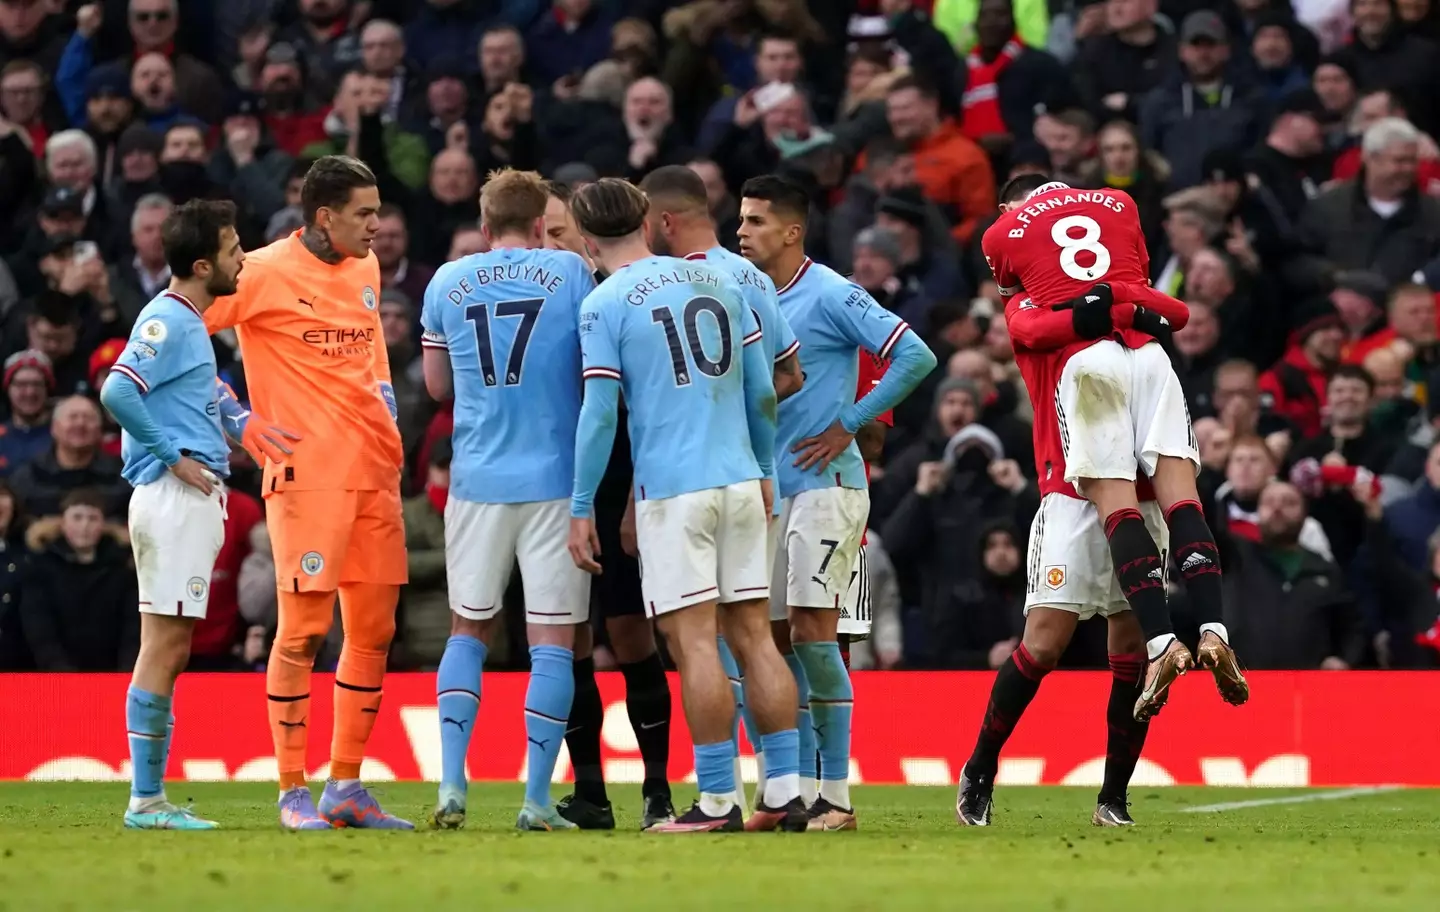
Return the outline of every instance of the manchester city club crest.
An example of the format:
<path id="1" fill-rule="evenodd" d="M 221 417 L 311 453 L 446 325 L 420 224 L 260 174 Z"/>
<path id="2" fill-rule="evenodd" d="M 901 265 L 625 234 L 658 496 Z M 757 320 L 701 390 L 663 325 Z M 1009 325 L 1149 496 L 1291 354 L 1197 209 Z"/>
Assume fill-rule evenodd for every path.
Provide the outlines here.
<path id="1" fill-rule="evenodd" d="M 377 300 L 374 290 L 371 286 L 364 286 L 362 293 L 362 302 L 367 310 L 374 310 L 377 304 Z"/>
<path id="2" fill-rule="evenodd" d="M 195 601 L 202 601 L 206 596 L 208 588 L 208 582 L 200 577 L 192 577 L 187 584 L 187 590 L 191 599 Z"/>
<path id="3" fill-rule="evenodd" d="M 324 569 L 324 559 L 320 553 L 312 551 L 303 555 L 301 561 L 301 569 L 308 576 L 312 577 L 317 575 Z"/>

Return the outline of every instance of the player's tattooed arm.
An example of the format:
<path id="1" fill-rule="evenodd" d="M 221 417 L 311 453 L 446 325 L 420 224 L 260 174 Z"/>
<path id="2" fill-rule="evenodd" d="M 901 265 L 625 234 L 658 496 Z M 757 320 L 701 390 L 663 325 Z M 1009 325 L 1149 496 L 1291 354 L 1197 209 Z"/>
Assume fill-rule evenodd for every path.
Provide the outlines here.
<path id="1" fill-rule="evenodd" d="M 774 368 L 774 385 L 777 402 L 781 402 L 800 391 L 804 383 L 804 374 L 801 368 L 798 355 L 792 355 L 777 363 Z"/>
<path id="2" fill-rule="evenodd" d="M 304 228 L 301 233 L 300 238 L 302 244 L 310 253 L 323 262 L 332 265 L 337 264 L 343 259 L 343 255 L 334 246 L 328 231 L 321 227 L 312 225 Z"/>

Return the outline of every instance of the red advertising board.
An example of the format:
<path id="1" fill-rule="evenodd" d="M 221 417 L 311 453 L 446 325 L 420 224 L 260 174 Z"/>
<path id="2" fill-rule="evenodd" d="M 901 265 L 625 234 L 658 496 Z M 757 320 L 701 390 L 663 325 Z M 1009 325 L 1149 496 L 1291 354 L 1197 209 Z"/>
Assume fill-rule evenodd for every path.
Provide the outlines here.
<path id="1" fill-rule="evenodd" d="M 1271 786 L 1440 785 L 1440 674 L 1389 672 L 1253 673 L 1253 700 L 1241 709 L 1222 704 L 1206 675 L 1193 674 L 1178 684 L 1170 706 L 1154 721 L 1136 785 L 1190 784 Z M 993 677 L 985 673 L 868 673 L 855 674 L 856 709 L 852 777 L 858 783 L 953 784 L 971 747 Z M 0 675 L 0 779 L 123 779 L 129 775 L 124 723 L 125 675 Z M 263 675 L 192 675 L 182 678 L 176 700 L 177 726 L 168 775 L 197 781 L 270 780 L 276 774 L 267 724 Z M 1052 673 L 1005 751 L 999 778 L 1001 784 L 1099 784 L 1106 733 L 1104 715 L 1110 680 L 1106 673 Z M 364 773 L 368 780 L 437 780 L 440 754 L 433 674 L 390 675 Z M 524 778 L 523 674 L 487 673 L 469 768 L 474 779 L 512 781 Z M 603 742 L 607 779 L 638 783 L 643 770 L 624 706 L 624 683 L 618 675 L 600 676 L 606 711 Z M 324 774 L 329 744 L 332 678 L 315 677 L 310 771 Z M 693 775 L 688 737 L 677 697 L 670 774 L 677 781 Z M 562 753 L 556 780 L 569 779 L 568 757 Z"/>

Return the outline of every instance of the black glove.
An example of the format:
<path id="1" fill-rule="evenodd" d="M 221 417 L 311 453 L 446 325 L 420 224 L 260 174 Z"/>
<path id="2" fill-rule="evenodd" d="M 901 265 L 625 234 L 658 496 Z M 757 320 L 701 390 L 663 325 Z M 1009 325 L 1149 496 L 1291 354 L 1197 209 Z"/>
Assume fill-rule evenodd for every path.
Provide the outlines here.
<path id="1" fill-rule="evenodd" d="M 1165 317 L 1137 305 L 1132 322 L 1132 328 L 1151 336 L 1159 343 L 1174 367 L 1179 370 L 1180 364 L 1177 351 L 1173 342 L 1173 328 Z"/>
<path id="2" fill-rule="evenodd" d="M 1101 282 L 1082 295 L 1054 307 L 1055 310 L 1071 309 L 1074 329 L 1079 338 L 1085 340 L 1099 339 L 1110 334 L 1113 330 L 1111 307 L 1113 303 L 1113 294 L 1109 285 Z"/>

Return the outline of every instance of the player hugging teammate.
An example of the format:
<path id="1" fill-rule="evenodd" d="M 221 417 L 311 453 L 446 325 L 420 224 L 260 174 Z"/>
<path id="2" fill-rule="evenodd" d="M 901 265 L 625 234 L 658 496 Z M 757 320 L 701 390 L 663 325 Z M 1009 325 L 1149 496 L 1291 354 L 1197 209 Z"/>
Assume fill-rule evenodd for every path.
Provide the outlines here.
<path id="1" fill-rule="evenodd" d="M 1183 394 L 1166 352 L 1170 333 L 1189 317 L 1184 305 L 1148 287 L 1148 261 L 1134 201 L 1118 189 L 1079 190 L 1031 174 L 1011 181 L 1001 192 L 1001 217 L 983 236 L 983 250 L 1006 302 L 1006 321 L 1034 408 L 1037 470 L 1043 498 L 1030 533 L 1025 627 L 1022 641 L 996 678 L 974 751 L 962 774 L 956 808 L 960 824 L 988 826 L 999 753 L 1047 673 L 1055 666 L 1082 618 L 1107 617 L 1112 689 L 1107 712 L 1108 738 L 1104 778 L 1092 822 L 1100 826 L 1131 826 L 1125 792 L 1146 738 L 1149 720 L 1164 706 L 1173 682 L 1195 662 L 1173 633 L 1166 600 L 1166 560 L 1173 553 L 1200 620 L 1199 663 L 1212 672 L 1223 699 L 1239 706 L 1250 692 L 1221 620 L 1221 569 L 1215 543 L 1201 511 L 1194 480 L 1200 464 Z"/>

